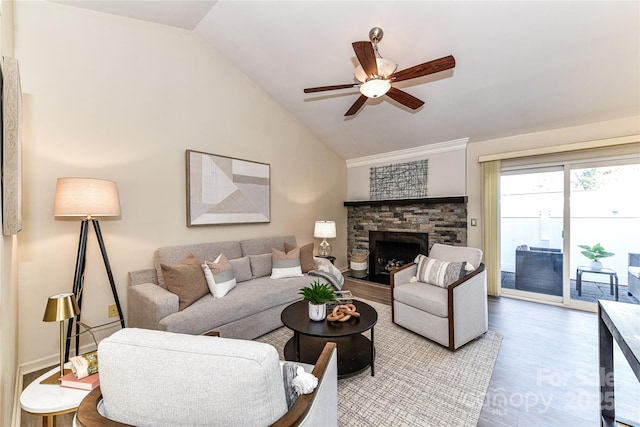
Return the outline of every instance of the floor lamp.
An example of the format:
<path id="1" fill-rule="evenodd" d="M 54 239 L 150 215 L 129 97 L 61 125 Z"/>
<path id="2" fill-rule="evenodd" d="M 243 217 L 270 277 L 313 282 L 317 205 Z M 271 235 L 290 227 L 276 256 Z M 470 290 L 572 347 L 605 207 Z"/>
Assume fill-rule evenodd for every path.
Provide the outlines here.
<path id="1" fill-rule="evenodd" d="M 102 235 L 97 217 L 115 217 L 120 215 L 120 206 L 117 185 L 114 181 L 86 178 L 59 178 L 57 181 L 53 212 L 54 217 L 73 217 L 81 219 L 81 224 L 79 241 L 73 286 L 73 293 L 81 310 L 82 304 L 87 238 L 89 220 L 93 225 L 107 273 L 118 314 L 121 327 L 125 327 L 124 319 Z M 75 354 L 78 356 L 80 332 L 80 313 L 74 318 L 70 319 L 68 323 L 65 350 L 65 362 L 69 360 L 71 339 L 75 335 Z M 74 322 L 76 326 L 76 334 L 72 335 Z"/>

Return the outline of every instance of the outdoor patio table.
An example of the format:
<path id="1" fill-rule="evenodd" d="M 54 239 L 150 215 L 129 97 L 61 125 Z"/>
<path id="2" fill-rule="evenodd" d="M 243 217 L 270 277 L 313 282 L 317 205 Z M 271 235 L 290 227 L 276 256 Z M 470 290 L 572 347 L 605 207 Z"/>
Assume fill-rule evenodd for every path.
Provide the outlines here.
<path id="1" fill-rule="evenodd" d="M 609 275 L 610 287 L 610 292 L 613 296 L 614 292 L 614 285 L 615 287 L 615 300 L 618 301 L 618 277 L 616 271 L 612 269 L 606 268 L 602 268 L 598 270 L 594 270 L 587 266 L 577 266 L 576 281 L 576 288 L 579 296 L 581 296 L 582 286 L 582 273 L 604 274 Z"/>

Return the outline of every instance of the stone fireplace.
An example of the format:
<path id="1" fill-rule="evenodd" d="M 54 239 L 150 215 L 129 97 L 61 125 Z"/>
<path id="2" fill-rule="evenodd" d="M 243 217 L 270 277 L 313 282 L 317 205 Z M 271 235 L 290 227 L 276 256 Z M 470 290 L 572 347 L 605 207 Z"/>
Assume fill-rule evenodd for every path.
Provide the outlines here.
<path id="1" fill-rule="evenodd" d="M 384 272 L 387 263 L 394 260 L 403 262 L 412 261 L 418 253 L 428 254 L 432 244 L 437 243 L 462 246 L 467 246 L 467 196 L 457 197 L 436 197 L 416 199 L 346 202 L 348 216 L 347 227 L 347 242 L 349 255 L 356 249 L 369 250 L 369 275 L 365 280 L 373 281 L 376 276 L 381 275 L 383 280 L 374 281 L 388 284 L 389 274 Z M 396 233 L 400 236 L 400 242 L 394 237 L 386 232 Z M 381 234 L 383 243 L 379 249 L 378 238 Z M 404 248 L 397 243 L 409 243 L 417 246 L 408 245 Z M 378 265 L 377 258 L 382 258 L 383 265 Z M 383 251 L 381 256 L 375 254 L 379 250 Z M 423 235 L 418 240 L 415 235 Z M 370 245 L 374 237 L 377 241 Z"/>

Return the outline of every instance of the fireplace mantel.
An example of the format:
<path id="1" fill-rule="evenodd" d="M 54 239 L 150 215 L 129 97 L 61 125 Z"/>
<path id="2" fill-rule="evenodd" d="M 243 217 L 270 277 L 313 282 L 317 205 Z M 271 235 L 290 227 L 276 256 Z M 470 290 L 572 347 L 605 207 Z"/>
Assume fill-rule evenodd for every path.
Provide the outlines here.
<path id="1" fill-rule="evenodd" d="M 432 204 L 438 204 L 447 203 L 451 204 L 462 203 L 467 203 L 469 197 L 465 196 L 453 196 L 451 197 L 433 197 L 421 198 L 403 199 L 381 200 L 357 201 L 345 201 L 343 206 L 373 206 L 396 205 L 408 205 L 423 204 L 427 205 Z"/>

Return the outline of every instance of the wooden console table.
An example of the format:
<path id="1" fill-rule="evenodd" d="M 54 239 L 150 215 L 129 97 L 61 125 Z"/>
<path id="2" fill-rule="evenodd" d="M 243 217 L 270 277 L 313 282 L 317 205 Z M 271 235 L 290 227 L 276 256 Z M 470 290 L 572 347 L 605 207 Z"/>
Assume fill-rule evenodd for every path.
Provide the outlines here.
<path id="1" fill-rule="evenodd" d="M 601 300 L 598 302 L 599 324 L 599 336 L 600 390 L 601 426 L 616 426 L 614 386 L 613 340 L 615 339 L 636 377 L 640 382 L 640 338 L 640 305 Z M 639 425 L 625 420 L 619 420 L 629 425 Z"/>

